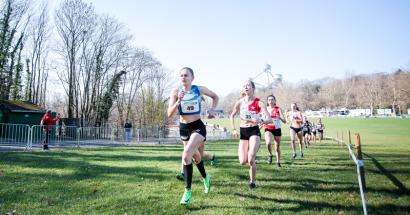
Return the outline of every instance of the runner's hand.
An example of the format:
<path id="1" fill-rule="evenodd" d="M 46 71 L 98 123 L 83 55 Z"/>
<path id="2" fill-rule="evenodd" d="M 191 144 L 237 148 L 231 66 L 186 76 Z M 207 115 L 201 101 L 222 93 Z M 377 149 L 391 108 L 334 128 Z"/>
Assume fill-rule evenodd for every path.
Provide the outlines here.
<path id="1" fill-rule="evenodd" d="M 239 138 L 239 134 L 238 131 L 234 130 L 232 132 L 232 137 L 235 138 Z"/>
<path id="2" fill-rule="evenodd" d="M 185 94 L 184 90 L 183 92 L 182 90 L 178 95 L 177 99 L 180 103 L 181 102 Z"/>

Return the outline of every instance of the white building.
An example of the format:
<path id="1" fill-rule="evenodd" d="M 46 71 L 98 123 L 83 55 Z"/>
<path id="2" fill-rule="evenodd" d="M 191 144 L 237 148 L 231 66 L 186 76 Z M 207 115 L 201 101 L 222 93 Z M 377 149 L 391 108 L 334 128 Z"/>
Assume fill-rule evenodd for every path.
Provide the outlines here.
<path id="1" fill-rule="evenodd" d="M 393 114 L 392 109 L 376 109 L 377 113 L 377 115 L 392 115 Z"/>
<path id="2" fill-rule="evenodd" d="M 355 117 L 362 116 L 370 116 L 371 114 L 371 109 L 353 109 L 349 110 L 349 116 Z"/>

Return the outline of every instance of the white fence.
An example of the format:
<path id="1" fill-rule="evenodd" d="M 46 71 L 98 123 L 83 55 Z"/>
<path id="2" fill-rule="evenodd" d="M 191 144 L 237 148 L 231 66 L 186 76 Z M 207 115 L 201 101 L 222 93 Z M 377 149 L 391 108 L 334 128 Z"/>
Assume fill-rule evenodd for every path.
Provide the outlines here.
<path id="1" fill-rule="evenodd" d="M 156 143 L 160 144 L 165 143 L 180 143 L 179 127 L 156 127 L 133 129 L 129 129 L 106 127 L 87 127 L 65 126 L 52 125 L 47 127 L 42 125 L 36 125 L 32 126 L 20 124 L 0 124 L 0 146 L 17 146 L 29 149 L 41 147 L 46 141 L 49 146 L 68 147 L 79 147 L 83 145 L 120 144 L 141 143 Z M 207 128 L 207 141 L 227 139 L 227 133 L 217 129 Z"/>

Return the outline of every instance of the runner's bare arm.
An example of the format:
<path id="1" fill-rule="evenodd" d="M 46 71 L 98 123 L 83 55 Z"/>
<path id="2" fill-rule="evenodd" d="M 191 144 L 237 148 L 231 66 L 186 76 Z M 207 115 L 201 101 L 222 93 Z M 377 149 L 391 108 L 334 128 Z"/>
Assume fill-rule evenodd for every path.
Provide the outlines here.
<path id="1" fill-rule="evenodd" d="M 259 101 L 259 105 L 261 108 L 262 113 L 264 117 L 263 123 L 272 123 L 272 119 L 271 116 L 267 110 L 267 108 L 265 104 L 263 102 Z"/>
<path id="2" fill-rule="evenodd" d="M 178 94 L 178 88 L 177 90 L 176 88 L 171 91 L 169 103 L 167 111 L 167 115 L 168 117 L 172 117 L 174 115 L 178 108 L 178 106 L 180 103 L 182 96 L 183 98 L 183 92 L 181 93 L 182 95 L 181 99 L 180 97 Z"/>
<path id="3" fill-rule="evenodd" d="M 203 86 L 199 86 L 200 92 L 204 95 L 208 96 L 208 97 L 212 98 L 212 102 L 211 109 L 215 109 L 219 101 L 219 98 L 217 94 L 210 90 L 206 87 Z"/>
<path id="4" fill-rule="evenodd" d="M 287 123 L 286 118 L 283 113 L 282 109 L 280 108 L 279 107 L 280 120 L 284 123 L 286 124 Z"/>
<path id="5" fill-rule="evenodd" d="M 297 123 L 302 124 L 303 122 L 303 116 L 301 112 L 297 112 L 300 114 L 298 114 L 299 116 L 298 120 L 297 118 L 296 121 Z"/>
<path id="6" fill-rule="evenodd" d="M 236 130 L 235 123 L 235 115 L 239 112 L 240 108 L 239 109 L 240 100 L 236 102 L 234 106 L 233 110 L 230 116 L 231 126 L 232 130 Z"/>

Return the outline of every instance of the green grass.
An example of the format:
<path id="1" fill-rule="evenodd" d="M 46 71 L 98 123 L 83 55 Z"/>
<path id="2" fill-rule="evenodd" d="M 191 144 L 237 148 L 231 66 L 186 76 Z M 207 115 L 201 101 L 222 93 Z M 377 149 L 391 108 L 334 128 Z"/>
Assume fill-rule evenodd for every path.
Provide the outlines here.
<path id="1" fill-rule="evenodd" d="M 180 206 L 179 201 L 183 191 L 183 183 L 176 180 L 175 175 L 179 168 L 182 145 L 143 145 L 132 147 L 112 147 L 92 149 L 54 150 L 46 152 L 8 152 L 0 153 L 0 215 L 15 210 L 20 214 L 192 214 L 337 214 L 361 214 L 362 210 L 355 167 L 348 154 L 346 148 L 331 142 L 313 145 L 305 151 L 305 158 L 292 161 L 289 138 L 285 136 L 282 146 L 283 167 L 279 169 L 266 163 L 266 149 L 262 146 L 258 154 L 257 189 L 250 191 L 247 186 L 248 176 L 248 167 L 239 165 L 237 155 L 237 141 L 213 142 L 207 143 L 206 150 L 218 155 L 218 164 L 212 167 L 206 162 L 206 169 L 212 176 L 212 190 L 210 194 L 204 194 L 198 171 L 194 169 L 193 192 L 191 205 L 187 207 Z M 335 136 L 336 129 L 350 129 L 354 132 L 360 132 L 362 137 L 366 174 L 368 206 L 369 214 L 407 214 L 410 209 L 410 119 L 324 119 L 328 135 Z"/>

